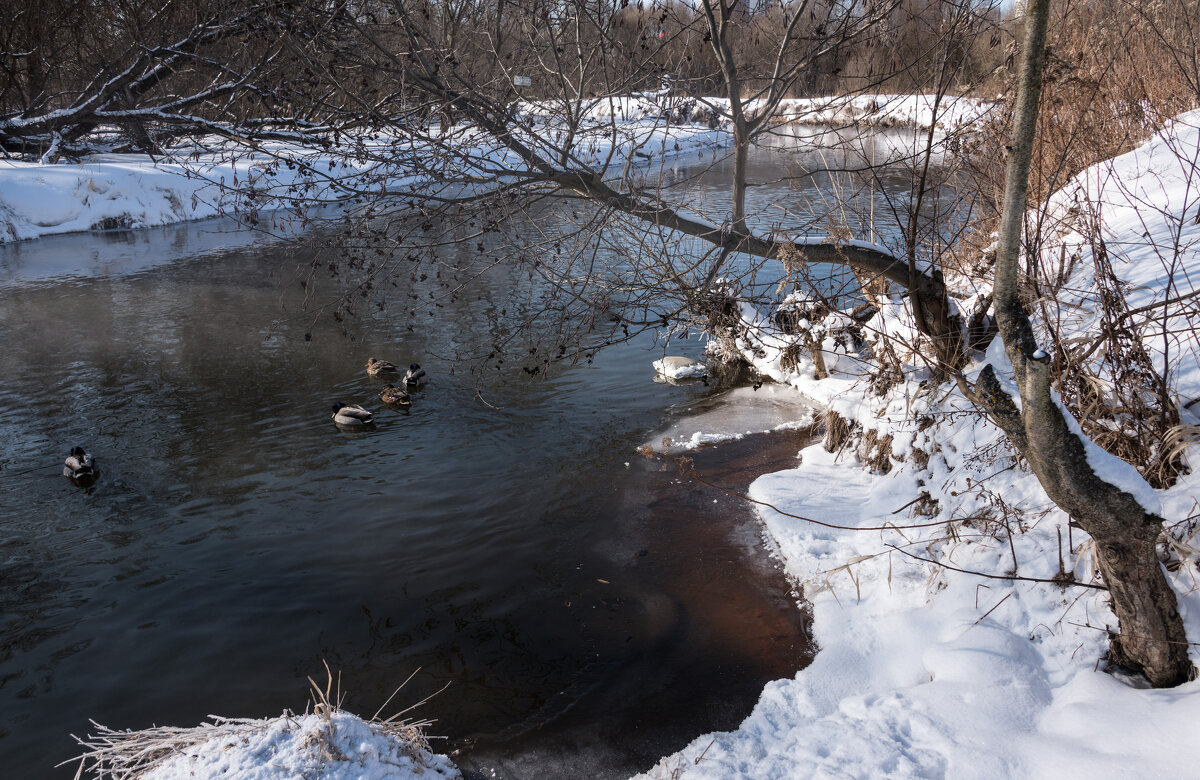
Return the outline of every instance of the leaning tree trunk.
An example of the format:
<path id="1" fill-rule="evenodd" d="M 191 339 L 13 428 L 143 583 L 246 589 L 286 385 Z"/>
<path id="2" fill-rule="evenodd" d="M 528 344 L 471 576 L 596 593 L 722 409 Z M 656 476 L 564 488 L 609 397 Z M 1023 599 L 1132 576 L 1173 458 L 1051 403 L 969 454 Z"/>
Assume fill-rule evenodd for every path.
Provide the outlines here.
<path id="1" fill-rule="evenodd" d="M 1030 0 L 1026 17 L 1026 32 L 1009 155 L 995 279 L 994 299 L 998 328 L 1013 369 L 1022 405 L 1019 410 L 989 365 L 981 374 L 976 389 L 977 398 L 1028 461 L 1048 496 L 1095 540 L 1100 570 L 1109 590 L 1121 633 L 1113 638 L 1111 659 L 1143 672 L 1155 686 L 1166 687 L 1180 684 L 1192 676 L 1184 627 L 1177 609 L 1177 602 L 1156 555 L 1156 544 L 1164 519 L 1145 509 L 1134 496 L 1100 478 L 1089 462 L 1083 440 L 1069 426 L 1063 409 L 1052 395 L 1050 358 L 1037 347 L 1030 320 L 1018 297 L 1017 281 L 1019 248 L 1038 105 L 1049 0 Z"/>

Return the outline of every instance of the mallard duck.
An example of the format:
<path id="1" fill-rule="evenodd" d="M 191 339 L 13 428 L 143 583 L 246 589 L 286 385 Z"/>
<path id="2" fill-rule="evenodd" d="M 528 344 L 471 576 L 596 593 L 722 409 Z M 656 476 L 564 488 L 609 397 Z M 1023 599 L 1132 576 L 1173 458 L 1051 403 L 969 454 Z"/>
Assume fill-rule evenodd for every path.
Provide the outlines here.
<path id="1" fill-rule="evenodd" d="M 72 448 L 69 455 L 64 462 L 63 475 L 73 481 L 81 483 L 93 480 L 98 476 L 98 466 L 93 456 L 87 453 L 82 447 L 77 446 Z"/>
<path id="2" fill-rule="evenodd" d="M 383 387 L 380 394 L 380 397 L 384 404 L 391 406 L 407 407 L 411 405 L 411 399 L 409 395 L 403 388 L 388 384 Z"/>
<path id="3" fill-rule="evenodd" d="M 403 379 L 403 383 L 406 388 L 416 387 L 425 384 L 428 380 L 426 373 L 418 364 L 414 363 L 407 370 Z"/>
<path id="4" fill-rule="evenodd" d="M 332 404 L 333 413 L 332 417 L 336 425 L 352 428 L 359 428 L 373 423 L 373 414 L 360 405 L 356 404 L 347 404 L 337 401 Z"/>
<path id="5" fill-rule="evenodd" d="M 383 374 L 395 374 L 400 372 L 400 368 L 396 364 L 383 360 L 378 360 L 373 357 L 369 357 L 366 366 L 366 371 L 369 377 L 377 377 Z"/>

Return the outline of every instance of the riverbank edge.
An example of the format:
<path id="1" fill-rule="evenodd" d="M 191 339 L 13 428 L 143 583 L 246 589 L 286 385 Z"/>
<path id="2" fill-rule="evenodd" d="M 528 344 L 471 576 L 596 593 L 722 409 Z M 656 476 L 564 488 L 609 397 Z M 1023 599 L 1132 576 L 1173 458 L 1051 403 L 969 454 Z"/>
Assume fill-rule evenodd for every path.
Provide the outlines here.
<path id="1" fill-rule="evenodd" d="M 754 713 L 736 731 L 705 735 L 636 778 L 650 780 L 779 780 L 802 777 L 1157 777 L 1187 772 L 1200 738 L 1190 726 L 1200 715 L 1200 680 L 1169 690 L 1147 690 L 1145 682 L 1102 661 L 1114 618 L 1097 583 L 1090 540 L 1053 504 L 998 430 L 955 387 L 937 383 L 912 355 L 901 379 L 881 393 L 871 387 L 869 372 L 830 343 L 825 361 L 833 376 L 816 381 L 810 366 L 784 371 L 781 358 L 791 343 L 768 316 L 744 307 L 745 357 L 762 375 L 793 387 L 825 409 L 833 436 L 802 451 L 799 467 L 757 479 L 749 491 L 790 575 L 806 585 L 818 656 L 795 677 L 768 684 Z M 1200 222 L 1192 216 L 1200 197 L 1200 111 L 1180 116 L 1138 149 L 1090 168 L 1049 200 L 1048 212 L 1064 221 L 1042 251 L 1075 255 L 1074 299 L 1058 302 L 1088 313 L 1092 262 L 1085 229 L 1068 229 L 1072 219 L 1098 218 L 1109 248 L 1121 247 L 1118 266 L 1136 306 L 1194 292 L 1195 286 L 1160 268 L 1162 247 L 1178 249 L 1180 269 L 1200 265 Z M 1171 525 L 1185 524 L 1165 550 L 1168 573 L 1190 639 L 1200 638 L 1200 575 L 1193 528 L 1200 499 L 1200 474 L 1195 471 L 1149 496 Z M 1191 322 L 1172 349 L 1173 389 L 1182 402 L 1200 396 L 1200 341 Z M 910 316 L 898 305 L 885 306 L 878 329 L 903 339 L 917 337 Z M 1012 376 L 998 338 L 962 371 L 970 385 L 986 364 Z M 1058 330 L 1060 341 L 1094 339 L 1095 317 L 1079 316 Z M 1183 455 L 1200 464 L 1194 439 Z M 1200 417 L 1185 408 L 1183 422 L 1200 425 Z M 1165 361 L 1161 348 L 1147 340 L 1148 352 Z M 1132 467 L 1109 460 L 1109 474 Z M 1064 573 L 1080 584 L 1051 584 Z M 1092 213 L 1079 204 L 1104 204 Z"/>
<path id="2" fill-rule="evenodd" d="M 663 755 L 686 745 L 698 733 L 697 722 L 717 715 L 732 727 L 751 712 L 765 682 L 796 671 L 811 661 L 811 615 L 801 593 L 763 537 L 762 523 L 745 493 L 755 477 L 792 465 L 800 448 L 820 439 L 819 421 L 805 426 L 761 427 L 750 425 L 741 433 L 683 448 L 656 435 L 613 477 L 613 494 L 603 514 L 623 518 L 598 540 L 603 557 L 619 560 L 603 599 L 631 606 L 635 622 L 646 619 L 644 603 L 616 583 L 629 581 L 632 567 L 653 573 L 660 612 L 666 602 L 692 640 L 672 640 L 666 650 L 676 665 L 649 660 L 664 650 L 639 643 L 638 649 L 605 664 L 611 671 L 587 685 L 578 699 L 567 696 L 573 685 L 538 711 L 496 733 L 459 735 L 443 746 L 467 780 L 584 777 L 616 779 L 653 765 Z M 622 667 L 656 665 L 658 673 L 637 682 Z M 743 683 L 746 665 L 770 670 L 749 687 Z M 693 666 L 699 658 L 708 658 L 705 676 L 679 670 Z M 628 623 L 615 637 L 626 642 L 638 628 Z M 689 706 L 668 707 L 663 698 L 691 700 Z M 704 400 L 732 407 L 723 392 Z"/>
<path id="3" fill-rule="evenodd" d="M 252 226 L 275 212 L 286 216 L 304 202 L 337 203 L 351 196 L 358 185 L 399 193 L 419 182 L 402 166 L 362 160 L 354 143 L 320 149 L 271 142 L 251 148 L 235 146 L 201 154 L 190 146 L 156 159 L 140 154 L 98 154 L 81 163 L 0 161 L 0 245 L 67 233 L 139 229 L 226 216 L 236 217 Z M 590 140 L 587 158 L 619 169 L 633 150 L 657 164 L 728 146 L 732 132 L 719 123 L 714 126 L 698 112 L 686 122 L 662 119 L 675 99 L 634 95 L 596 102 L 586 117 L 613 129 L 613 135 Z M 972 98 L 944 98 L 940 103 L 925 95 L 860 95 L 786 100 L 777 112 L 781 123 L 927 128 L 931 122 L 943 130 L 970 128 L 986 116 L 992 105 Z M 382 139 L 367 144 L 384 152 L 401 139 Z M 693 98 L 697 104 L 718 108 L 726 101 L 720 98 Z M 537 104 L 527 104 L 527 114 L 537 115 Z"/>

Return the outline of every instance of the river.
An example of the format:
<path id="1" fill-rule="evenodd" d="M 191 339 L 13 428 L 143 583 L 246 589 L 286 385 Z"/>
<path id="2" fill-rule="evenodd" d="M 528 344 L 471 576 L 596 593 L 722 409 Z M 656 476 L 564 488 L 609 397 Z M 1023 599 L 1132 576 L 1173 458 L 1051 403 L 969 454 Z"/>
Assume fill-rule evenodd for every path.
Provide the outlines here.
<path id="1" fill-rule="evenodd" d="M 346 327 L 305 310 L 293 276 L 326 250 L 306 238 L 268 239 L 217 220 L 162 229 L 55 237 L 0 248 L 0 580 L 0 751 L 8 777 L 70 777 L 74 767 L 52 768 L 78 752 L 69 734 L 88 732 L 90 719 L 114 728 L 197 724 L 210 714 L 256 717 L 305 708 L 307 677 L 321 677 L 324 662 L 339 673 L 346 708 L 370 716 L 410 674 L 392 709 L 435 695 L 413 716 L 434 719 L 435 750 L 454 751 L 469 773 L 515 777 L 619 777 L 644 768 L 703 732 L 737 727 L 766 681 L 794 673 L 808 658 L 804 620 L 794 595 L 762 547 L 754 515 L 739 503 L 689 487 L 634 452 L 702 407 L 735 413 L 710 385 L 654 383 L 650 363 L 664 352 L 649 335 L 602 352 L 592 361 L 531 378 L 515 366 L 484 381 L 454 361 L 455 350 L 492 337 L 480 324 L 487 308 L 504 306 L 505 280 L 483 280 L 471 307 L 422 328 L 383 312 L 364 312 Z M 384 411 L 363 366 L 368 356 L 422 364 L 433 377 L 406 412 Z M 709 473 L 742 484 L 769 465 L 781 469 L 803 442 L 791 434 L 709 457 Z M 365 403 L 379 412 L 374 431 L 346 434 L 332 425 L 328 407 L 333 399 Z M 60 475 L 61 461 L 75 444 L 98 456 L 102 477 L 89 489 L 75 488 Z M 785 181 L 753 191 L 759 207 L 793 197 Z M 803 405 L 787 399 L 773 422 L 803 415 Z M 673 343 L 671 353 L 702 354 L 699 342 Z M 781 164 L 776 156 L 761 156 L 761 173 Z"/>

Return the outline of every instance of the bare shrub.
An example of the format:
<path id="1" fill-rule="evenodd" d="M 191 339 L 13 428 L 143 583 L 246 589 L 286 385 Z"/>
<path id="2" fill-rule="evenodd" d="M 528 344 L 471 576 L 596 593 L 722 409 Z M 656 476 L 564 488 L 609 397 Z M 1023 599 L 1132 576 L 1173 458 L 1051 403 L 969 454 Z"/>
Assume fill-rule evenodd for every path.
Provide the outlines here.
<path id="1" fill-rule="evenodd" d="M 858 455 L 865 468 L 873 474 L 886 474 L 891 470 L 893 455 L 891 449 L 893 438 L 891 434 L 880 436 L 878 431 L 874 429 L 867 429 L 863 434 L 858 449 Z"/>

